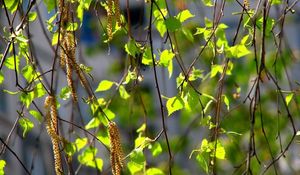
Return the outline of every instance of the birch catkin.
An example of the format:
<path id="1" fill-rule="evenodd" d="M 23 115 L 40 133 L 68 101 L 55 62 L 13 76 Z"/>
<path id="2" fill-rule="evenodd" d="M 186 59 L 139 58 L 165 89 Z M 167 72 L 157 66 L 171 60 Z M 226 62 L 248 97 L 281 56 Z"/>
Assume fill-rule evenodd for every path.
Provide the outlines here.
<path id="1" fill-rule="evenodd" d="M 109 131 L 110 145 L 111 146 L 110 155 L 112 171 L 113 175 L 119 175 L 121 174 L 121 170 L 124 165 L 123 162 L 123 153 L 121 144 L 120 139 L 120 135 L 119 131 L 115 122 L 109 122 L 108 131 Z"/>
<path id="2" fill-rule="evenodd" d="M 62 170 L 61 157 L 59 149 L 59 144 L 60 138 L 58 134 L 58 125 L 57 118 L 58 118 L 57 114 L 56 101 L 54 96 L 48 95 L 50 96 L 46 97 L 44 104 L 44 106 L 46 110 L 46 128 L 48 135 L 49 135 L 52 142 L 53 147 L 54 161 L 56 175 L 61 175 L 63 171 Z"/>

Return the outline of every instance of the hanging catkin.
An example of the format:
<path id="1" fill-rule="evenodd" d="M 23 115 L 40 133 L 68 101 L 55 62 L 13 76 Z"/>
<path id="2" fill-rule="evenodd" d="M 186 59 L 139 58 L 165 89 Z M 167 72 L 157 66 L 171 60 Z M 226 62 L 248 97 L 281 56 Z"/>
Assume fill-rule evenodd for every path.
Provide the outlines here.
<path id="1" fill-rule="evenodd" d="M 114 4 L 115 14 L 115 18 L 118 25 L 121 26 L 121 22 L 120 7 L 119 0 L 114 0 Z"/>
<path id="2" fill-rule="evenodd" d="M 110 41 L 112 38 L 112 32 L 113 28 L 112 30 L 113 20 L 113 0 L 107 0 L 107 32 L 108 40 Z"/>
<path id="3" fill-rule="evenodd" d="M 74 35 L 72 31 L 67 31 L 66 28 L 67 24 L 71 22 L 71 17 L 69 7 L 69 5 L 61 0 L 59 2 L 59 8 L 61 16 L 60 38 L 60 43 L 61 47 L 60 54 L 60 63 L 61 67 L 66 69 L 66 73 L 67 83 L 70 88 L 73 101 L 76 102 L 78 101 L 77 93 L 73 82 L 73 70 L 75 66 L 73 65 L 77 62 L 75 60 L 76 50 L 75 39 Z"/>
<path id="4" fill-rule="evenodd" d="M 54 161 L 56 175 L 61 175 L 62 173 L 62 168 L 60 152 L 59 145 L 60 138 L 58 134 L 57 111 L 56 105 L 56 101 L 54 96 L 49 95 L 49 96 L 46 97 L 44 104 L 44 106 L 46 110 L 46 128 L 47 132 L 49 135 L 52 142 L 53 147 Z"/>
<path id="5" fill-rule="evenodd" d="M 113 175 L 119 175 L 121 174 L 121 170 L 123 166 L 123 153 L 121 144 L 120 140 L 120 136 L 119 131 L 115 122 L 109 122 L 108 131 L 109 131 L 110 145 L 110 155 L 112 171 Z"/>

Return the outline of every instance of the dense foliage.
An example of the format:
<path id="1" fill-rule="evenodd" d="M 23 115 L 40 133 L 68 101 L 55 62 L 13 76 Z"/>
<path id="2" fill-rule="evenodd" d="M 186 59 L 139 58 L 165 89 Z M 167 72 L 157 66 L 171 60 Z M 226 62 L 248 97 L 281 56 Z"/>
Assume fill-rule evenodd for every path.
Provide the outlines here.
<path id="1" fill-rule="evenodd" d="M 298 146 L 296 142 L 299 119 L 299 84 L 295 75 L 291 75 L 297 68 L 292 66 L 299 64 L 299 59 L 290 45 L 285 30 L 293 20 L 298 1 L 270 0 L 249 1 L 219 0 L 214 1 L 208 0 L 197 1 L 189 0 L 122 0 L 56 0 L 25 1 L 19 0 L 0 0 L 2 21 L 1 42 L 0 82 L 6 93 L 18 97 L 20 103 L 16 106 L 17 116 L 9 116 L 10 120 L 19 124 L 10 126 L 11 130 L 5 139 L 1 137 L 2 146 L 0 156 L 0 174 L 10 174 L 5 155 L 10 154 L 14 155 L 25 174 L 37 173 L 33 167 L 36 162 L 24 163 L 15 152 L 11 138 L 18 126 L 23 130 L 20 136 L 24 141 L 32 131 L 40 141 L 42 134 L 49 144 L 39 146 L 52 148 L 51 166 L 53 166 L 51 174 L 85 174 L 91 172 L 122 174 L 141 174 L 152 175 L 175 174 L 281 174 L 300 171 L 292 162 L 300 156 L 292 153 Z M 85 64 L 82 52 L 88 57 L 97 54 L 111 54 L 108 58 L 117 57 L 110 61 L 105 75 L 100 75 L 101 79 L 94 78 L 95 69 L 99 69 L 98 65 Z M 91 25 L 91 30 L 98 35 L 96 41 L 82 49 L 81 36 L 86 25 Z M 141 4 L 143 13 L 137 22 L 132 20 L 139 18 L 130 13 L 130 4 Z M 46 39 L 44 43 L 34 40 L 35 33 L 31 32 L 33 25 L 40 23 L 40 31 Z M 52 59 L 46 61 L 36 48 L 39 45 L 47 45 Z M 91 24 L 86 23 L 86 14 L 93 16 Z M 48 14 L 46 18 L 39 12 L 44 7 Z M 14 84 L 16 88 L 6 89 L 6 84 Z M 6 78 L 12 74 L 15 78 Z"/>

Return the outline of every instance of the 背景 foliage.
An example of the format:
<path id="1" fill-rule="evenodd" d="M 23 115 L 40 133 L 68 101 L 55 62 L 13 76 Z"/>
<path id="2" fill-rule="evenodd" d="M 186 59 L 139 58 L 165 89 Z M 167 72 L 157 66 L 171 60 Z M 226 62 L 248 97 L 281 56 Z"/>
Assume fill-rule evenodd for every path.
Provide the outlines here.
<path id="1" fill-rule="evenodd" d="M 34 149 L 50 149 L 50 139 L 53 145 L 53 158 L 48 160 L 52 162 L 51 174 L 83 174 L 94 172 L 137 175 L 192 174 L 281 174 L 299 172 L 299 168 L 293 165 L 293 160 L 298 160 L 300 156 L 291 153 L 297 149 L 298 129 L 296 125 L 299 121 L 299 83 L 296 76 L 291 74 L 299 64 L 299 58 L 290 46 L 286 31 L 298 9 L 297 0 L 291 2 L 279 0 L 244 1 L 206 0 L 199 1 L 187 0 L 151 0 L 122 2 L 118 0 L 47 0 L 39 1 L 1 0 L 1 29 L 0 81 L 1 87 L 6 94 L 18 98 L 15 116 L 8 116 L 12 124 L 8 135 L 1 135 L 0 174 L 9 174 L 16 167 L 14 160 L 18 162 L 24 173 L 41 173 L 34 168 L 37 154 L 27 152 L 33 162 L 24 164 L 16 152 L 14 142 L 10 141 L 13 135 L 18 135 L 17 128 L 21 129 L 20 136 L 22 141 L 31 138 L 44 142 L 35 143 L 25 142 L 40 145 Z M 89 54 L 82 54 L 91 47 L 95 50 L 95 46 L 81 47 L 81 33 L 87 25 L 86 14 L 92 14 L 92 27 L 99 39 L 95 44 L 102 48 L 92 53 L 99 52 L 104 49 L 107 53 L 118 52 L 121 58 L 109 60 L 110 71 L 103 75 L 95 75 L 95 70 L 104 68 L 102 64 L 84 64 Z M 130 3 L 140 4 L 144 8 L 145 16 L 139 18 L 140 24 L 132 27 L 131 22 L 138 16 L 131 16 Z M 33 28 L 38 29 L 45 39 L 37 40 Z M 46 97 L 57 99 L 53 104 L 42 104 Z M 42 45 L 47 47 L 48 61 L 44 52 L 37 49 Z M 16 159 L 6 159 L 7 155 L 13 155 Z M 48 137 L 41 137 L 47 134 L 43 128 L 47 128 Z M 282 165 L 289 165 L 290 172 Z M 40 10 L 44 10 L 47 15 L 42 15 Z"/>

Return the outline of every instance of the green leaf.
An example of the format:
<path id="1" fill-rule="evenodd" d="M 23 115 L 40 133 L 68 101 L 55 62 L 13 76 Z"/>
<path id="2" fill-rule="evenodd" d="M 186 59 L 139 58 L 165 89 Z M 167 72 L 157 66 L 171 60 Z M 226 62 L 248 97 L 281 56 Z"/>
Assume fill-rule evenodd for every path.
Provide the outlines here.
<path id="1" fill-rule="evenodd" d="M 0 71 L 0 84 L 2 84 L 4 80 L 4 73 L 3 75 L 2 71 Z"/>
<path id="2" fill-rule="evenodd" d="M 137 163 L 132 161 L 131 161 L 129 162 L 128 162 L 127 166 L 131 174 L 133 175 L 137 173 L 143 169 L 144 165 L 142 164 Z"/>
<path id="3" fill-rule="evenodd" d="M 223 99 L 228 111 L 229 111 L 230 104 L 229 100 L 226 95 L 223 94 L 224 99 Z"/>
<path id="4" fill-rule="evenodd" d="M 130 96 L 123 85 L 120 85 L 119 88 L 119 93 L 121 97 L 121 98 L 125 99 L 125 100 L 129 98 Z"/>
<path id="5" fill-rule="evenodd" d="M 110 140 L 108 134 L 108 132 L 99 131 L 97 134 L 97 138 L 105 145 L 108 147 L 110 147 Z"/>
<path id="6" fill-rule="evenodd" d="M 37 13 L 35 12 L 30 12 L 28 15 L 29 20 L 28 18 L 29 21 L 34 21 L 36 19 L 37 15 Z"/>
<path id="7" fill-rule="evenodd" d="M 182 98 L 177 96 L 175 96 L 173 97 L 168 99 L 166 105 L 168 112 L 168 116 L 169 116 L 176 111 L 181 109 L 184 108 L 184 102 Z"/>
<path id="8" fill-rule="evenodd" d="M 198 154 L 196 157 L 196 159 L 200 166 L 205 172 L 207 175 L 208 173 L 208 160 L 206 160 L 204 156 L 202 154 Z"/>
<path id="9" fill-rule="evenodd" d="M 292 93 L 288 94 L 285 98 L 285 99 L 287 106 L 288 106 L 292 99 L 294 94 Z"/>
<path id="10" fill-rule="evenodd" d="M 226 155 L 225 149 L 218 140 L 217 142 L 217 146 L 215 155 L 216 157 L 216 158 L 224 160 L 222 159 L 225 159 L 225 153 Z"/>
<path id="11" fill-rule="evenodd" d="M 152 56 L 150 47 L 147 47 L 144 52 L 143 55 L 142 60 L 142 64 L 147 65 L 152 65 L 153 64 L 152 60 Z M 157 55 L 153 54 L 155 60 L 155 56 Z"/>
<path id="12" fill-rule="evenodd" d="M 37 111 L 35 110 L 30 110 L 29 113 L 36 119 L 41 123 L 43 119 L 42 115 Z"/>
<path id="13" fill-rule="evenodd" d="M 22 74 L 27 81 L 28 82 L 30 82 L 34 79 L 35 75 L 33 67 L 31 65 L 27 65 L 22 69 L 21 73 L 22 71 Z"/>
<path id="14" fill-rule="evenodd" d="M 222 73 L 223 69 L 223 67 L 224 66 L 220 65 L 214 64 L 216 65 L 212 65 L 211 68 L 211 73 L 210 77 L 212 78 L 216 76 L 218 72 L 219 73 Z"/>
<path id="15" fill-rule="evenodd" d="M 53 46 L 57 44 L 58 42 L 58 32 L 57 32 L 53 34 L 52 39 L 52 44 Z"/>
<path id="16" fill-rule="evenodd" d="M 70 98 L 71 94 L 71 88 L 68 86 L 64 87 L 63 87 L 60 92 L 60 95 L 59 95 L 61 99 L 66 100 Z"/>
<path id="17" fill-rule="evenodd" d="M 210 7 L 214 6 L 211 0 L 202 0 L 203 4 L 206 6 Z"/>
<path id="18" fill-rule="evenodd" d="M 43 0 L 45 5 L 46 5 L 48 13 L 49 12 L 51 11 L 55 8 L 56 2 L 52 0 Z"/>
<path id="19" fill-rule="evenodd" d="M 74 143 L 72 143 L 68 142 L 64 144 L 64 150 L 67 155 L 70 156 L 74 155 L 74 154 L 76 151 L 76 147 Z"/>
<path id="20" fill-rule="evenodd" d="M 165 22 L 166 27 L 169 31 L 174 32 L 180 28 L 182 27 L 180 26 L 182 26 L 180 21 L 178 21 L 180 20 L 174 17 L 170 17 L 166 19 Z"/>
<path id="21" fill-rule="evenodd" d="M 19 119 L 19 123 L 20 125 L 23 130 L 23 137 L 25 137 L 28 132 L 31 131 L 34 126 L 34 124 L 27 118 L 22 117 L 22 118 Z"/>
<path id="22" fill-rule="evenodd" d="M 26 106 L 28 109 L 30 105 L 34 98 L 34 93 L 32 92 L 27 93 L 23 92 L 22 92 L 20 96 L 21 97 L 19 97 L 21 102 L 26 105 Z"/>
<path id="23" fill-rule="evenodd" d="M 114 82 L 107 80 L 102 80 L 99 84 L 95 92 L 106 91 L 110 89 L 114 83 Z"/>
<path id="24" fill-rule="evenodd" d="M 88 142 L 88 139 L 86 138 L 77 138 L 75 141 L 75 145 L 78 151 L 82 150 L 81 149 L 85 147 Z"/>
<path id="25" fill-rule="evenodd" d="M 93 117 L 85 127 L 85 129 L 88 129 L 86 130 L 98 127 L 100 125 L 100 121 L 97 117 Z"/>
<path id="26" fill-rule="evenodd" d="M 30 92 L 34 94 L 34 98 L 38 98 L 43 96 L 47 93 L 46 92 L 42 84 L 43 83 L 40 83 L 36 84 L 36 85 L 33 92 Z"/>
<path id="27" fill-rule="evenodd" d="M 86 149 L 82 152 L 82 154 L 78 156 L 78 160 L 81 164 L 91 167 L 95 168 L 96 167 L 101 171 L 102 171 L 103 165 L 103 160 L 101 158 L 97 158 L 95 157 L 97 153 L 97 148 L 91 147 L 90 147 Z"/>
<path id="28" fill-rule="evenodd" d="M 7 57 L 4 64 L 8 69 L 15 70 L 14 56 L 9 56 L 11 57 Z M 18 56 L 15 56 L 16 62 L 16 69 L 18 72 L 19 68 L 19 65 L 20 61 Z"/>
<path id="29" fill-rule="evenodd" d="M 159 142 L 155 142 L 152 146 L 150 150 L 151 150 L 152 156 L 155 157 L 161 154 L 162 152 L 162 148 Z"/>
<path id="30" fill-rule="evenodd" d="M 147 168 L 146 175 L 164 175 L 163 171 L 157 168 L 149 168 L 148 170 Z"/>
<path id="31" fill-rule="evenodd" d="M 267 36 L 271 36 L 273 27 L 275 23 L 275 20 L 271 18 L 268 17 L 266 21 L 266 25 L 265 34 Z M 262 30 L 263 28 L 263 22 L 264 18 L 262 17 L 260 17 L 257 21 L 256 19 L 256 24 L 259 29 Z"/>
<path id="32" fill-rule="evenodd" d="M 170 79 L 173 73 L 173 62 L 174 61 L 170 60 L 168 66 L 167 70 L 168 69 L 169 77 Z"/>
<path id="33" fill-rule="evenodd" d="M 135 148 L 139 148 L 143 149 L 149 145 L 151 141 L 151 139 L 147 137 L 140 136 L 136 138 L 135 141 Z"/>
<path id="34" fill-rule="evenodd" d="M 153 14 L 155 18 L 154 25 L 155 23 L 156 28 L 158 31 L 161 37 L 163 37 L 167 30 L 166 26 L 164 22 L 164 15 L 165 17 L 168 13 L 167 14 L 167 9 L 165 8 L 160 8 L 160 10 L 159 10 L 155 8 L 153 12 Z"/>
<path id="35" fill-rule="evenodd" d="M 180 12 L 176 17 L 181 23 L 185 21 L 190 18 L 194 17 L 196 15 L 191 14 L 189 10 L 184 10 Z"/>
<path id="36" fill-rule="evenodd" d="M 127 165 L 128 168 L 131 174 L 134 174 L 142 170 L 144 166 L 145 161 L 145 157 L 142 151 L 142 149 L 135 149 L 135 150 L 131 152 L 130 156 L 130 160 Z"/>
<path id="37" fill-rule="evenodd" d="M 146 124 L 144 122 L 136 131 L 137 133 L 141 133 L 145 131 L 146 127 Z"/>
<path id="38" fill-rule="evenodd" d="M 4 0 L 6 6 L 8 10 L 12 13 L 14 13 L 17 9 L 18 5 L 20 2 L 20 0 Z"/>
<path id="39" fill-rule="evenodd" d="M 174 58 L 175 54 L 171 51 L 166 49 L 166 50 L 163 51 L 160 55 L 160 60 L 159 64 L 164 66 L 167 67 L 172 59 Z"/>
<path id="40" fill-rule="evenodd" d="M 141 49 L 139 47 L 140 45 L 135 42 L 136 41 L 132 39 L 127 43 L 125 45 L 125 51 L 130 55 L 134 57 L 138 56 L 137 55 L 141 53 Z"/>
<path id="41" fill-rule="evenodd" d="M 230 54 L 228 55 L 231 57 L 239 58 L 247 55 L 251 53 L 251 52 L 246 46 L 242 44 L 240 44 L 236 45 L 231 47 L 230 46 L 228 50 Z"/>
<path id="42" fill-rule="evenodd" d="M 6 165 L 6 161 L 4 160 L 0 160 L 0 175 L 4 175 L 5 173 L 4 169 Z"/>

